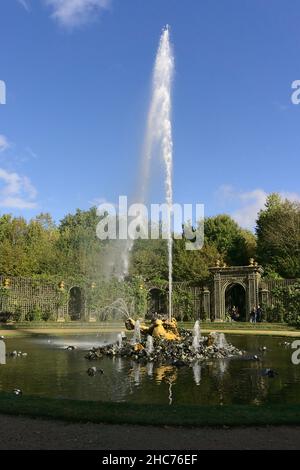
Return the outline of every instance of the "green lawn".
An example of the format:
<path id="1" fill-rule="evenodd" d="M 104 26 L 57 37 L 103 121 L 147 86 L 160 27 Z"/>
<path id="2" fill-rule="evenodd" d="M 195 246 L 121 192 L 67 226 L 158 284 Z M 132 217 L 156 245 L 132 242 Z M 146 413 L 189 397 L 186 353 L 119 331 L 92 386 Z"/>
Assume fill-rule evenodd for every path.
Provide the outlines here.
<path id="1" fill-rule="evenodd" d="M 237 405 L 215 406 L 174 406 L 130 404 L 126 403 L 94 402 L 43 398 L 23 396 L 17 396 L 0 393 L 0 413 L 4 414 L 21 415 L 76 422 L 85 422 L 119 424 L 169 425 L 200 426 L 217 426 L 226 425 L 230 426 L 251 425 L 293 425 L 300 424 L 300 405 L 281 405 L 247 406 Z"/>
<path id="2" fill-rule="evenodd" d="M 256 331 L 266 330 L 270 330 L 275 331 L 275 330 L 282 331 L 282 330 L 287 331 L 300 331 L 290 326 L 285 323 L 266 323 L 268 322 L 258 323 L 254 324 L 249 322 L 201 322 L 201 328 L 205 330 L 219 330 L 223 329 L 230 330 L 228 329 L 237 330 L 246 330 L 250 329 Z M 195 322 L 184 322 L 179 325 L 188 328 L 192 328 Z"/>
<path id="3" fill-rule="evenodd" d="M 53 335 L 60 334 L 94 334 L 100 332 L 118 332 L 125 329 L 123 322 L 107 322 L 95 323 L 73 322 L 57 323 L 59 322 L 23 322 L 12 324 L 0 324 L 0 334 L 7 337 L 24 336 L 34 334 L 49 334 Z M 283 336 L 300 337 L 300 329 L 293 328 L 284 323 L 262 323 L 256 324 L 240 322 L 226 322 L 222 323 L 216 322 L 201 322 L 201 328 L 204 333 L 211 331 L 222 331 L 233 334 L 249 334 L 270 335 Z M 184 323 L 179 323 L 179 327 L 184 327 L 190 329 L 194 327 L 194 322 L 186 322 Z"/>

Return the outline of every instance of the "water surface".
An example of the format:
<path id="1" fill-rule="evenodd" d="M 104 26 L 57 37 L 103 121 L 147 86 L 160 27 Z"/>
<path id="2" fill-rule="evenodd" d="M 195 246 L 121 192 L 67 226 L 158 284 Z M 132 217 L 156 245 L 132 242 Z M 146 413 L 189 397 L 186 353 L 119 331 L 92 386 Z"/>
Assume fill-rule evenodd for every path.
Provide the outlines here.
<path id="1" fill-rule="evenodd" d="M 183 404 L 227 404 L 300 403 L 300 367 L 291 363 L 291 347 L 284 344 L 286 338 L 239 335 L 226 335 L 227 340 L 237 347 L 247 351 L 248 357 L 256 353 L 262 360 L 258 362 L 241 358 L 209 361 L 191 368 L 187 367 L 178 369 L 170 366 L 156 367 L 150 364 L 143 366 L 126 359 L 116 358 L 104 358 L 96 362 L 91 362 L 84 358 L 85 352 L 93 346 L 117 341 L 117 333 L 106 333 L 99 335 L 77 335 L 58 337 L 41 335 L 32 337 L 6 339 L 6 345 L 8 353 L 14 350 L 26 352 L 29 356 L 13 358 L 8 356 L 6 365 L 0 365 L 0 391 L 10 392 L 15 388 L 20 388 L 24 394 L 37 396 L 86 400 L 123 401 L 140 403 Z M 92 364 L 104 370 L 104 374 L 91 377 L 85 372 Z M 263 375 L 264 368 L 273 368 L 279 373 L 274 379 Z M 68 345 L 76 345 L 78 349 L 71 351 L 63 349 Z M 267 349 L 266 353 L 261 350 L 264 345 Z"/>

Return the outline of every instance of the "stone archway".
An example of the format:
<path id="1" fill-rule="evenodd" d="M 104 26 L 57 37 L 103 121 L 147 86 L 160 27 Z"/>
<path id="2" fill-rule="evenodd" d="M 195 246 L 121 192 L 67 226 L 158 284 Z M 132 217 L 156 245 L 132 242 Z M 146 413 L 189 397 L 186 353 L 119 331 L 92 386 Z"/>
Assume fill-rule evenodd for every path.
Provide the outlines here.
<path id="1" fill-rule="evenodd" d="M 256 264 L 251 264 L 248 266 L 239 266 L 227 267 L 228 266 L 221 267 L 219 266 L 209 269 L 213 275 L 213 319 L 216 321 L 224 321 L 226 317 L 226 292 L 228 287 L 235 285 L 239 285 L 244 289 L 245 293 L 244 321 L 249 321 L 249 318 L 251 309 L 259 303 L 259 289 L 261 278 L 263 271 L 262 267 Z"/>
<path id="2" fill-rule="evenodd" d="M 84 300 L 84 296 L 82 288 L 78 286 L 74 286 L 70 288 L 69 293 L 68 310 L 68 314 L 71 320 L 73 321 L 77 321 L 82 320 L 82 318 L 84 314 L 84 307 L 85 303 Z"/>
<path id="3" fill-rule="evenodd" d="M 231 315 L 234 308 L 238 315 L 237 317 L 239 321 L 246 321 L 246 291 L 245 286 L 239 283 L 230 283 L 225 289 L 225 308 L 226 314 Z"/>
<path id="4" fill-rule="evenodd" d="M 165 292 L 161 289 L 156 287 L 153 287 L 149 289 L 148 303 L 147 313 L 147 317 L 152 317 L 154 313 L 162 314 L 166 314 L 167 310 L 167 296 Z"/>

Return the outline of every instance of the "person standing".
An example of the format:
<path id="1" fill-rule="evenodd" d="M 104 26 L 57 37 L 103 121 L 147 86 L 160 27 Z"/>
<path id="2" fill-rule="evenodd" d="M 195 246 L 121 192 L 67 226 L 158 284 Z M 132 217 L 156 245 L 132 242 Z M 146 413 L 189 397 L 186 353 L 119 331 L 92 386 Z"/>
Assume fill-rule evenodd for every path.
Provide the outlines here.
<path id="1" fill-rule="evenodd" d="M 261 322 L 262 320 L 262 309 L 260 305 L 258 305 L 256 311 L 256 318 L 257 322 Z"/>
<path id="2" fill-rule="evenodd" d="M 252 323 L 256 323 L 256 309 L 257 308 L 253 307 L 250 313 L 250 322 Z"/>

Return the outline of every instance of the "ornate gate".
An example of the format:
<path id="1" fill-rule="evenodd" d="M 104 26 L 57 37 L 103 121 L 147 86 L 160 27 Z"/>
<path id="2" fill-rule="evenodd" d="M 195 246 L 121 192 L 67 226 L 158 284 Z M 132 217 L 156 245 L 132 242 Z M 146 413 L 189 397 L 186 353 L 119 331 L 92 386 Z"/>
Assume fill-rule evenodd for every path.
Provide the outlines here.
<path id="1" fill-rule="evenodd" d="M 263 273 L 263 268 L 256 263 L 252 262 L 249 266 L 235 267 L 219 266 L 209 269 L 213 275 L 213 305 L 214 321 L 224 321 L 226 314 L 226 291 L 231 287 L 238 285 L 244 289 L 245 293 L 245 320 L 249 321 L 251 309 L 259 304 L 259 288 L 261 277 Z"/>

